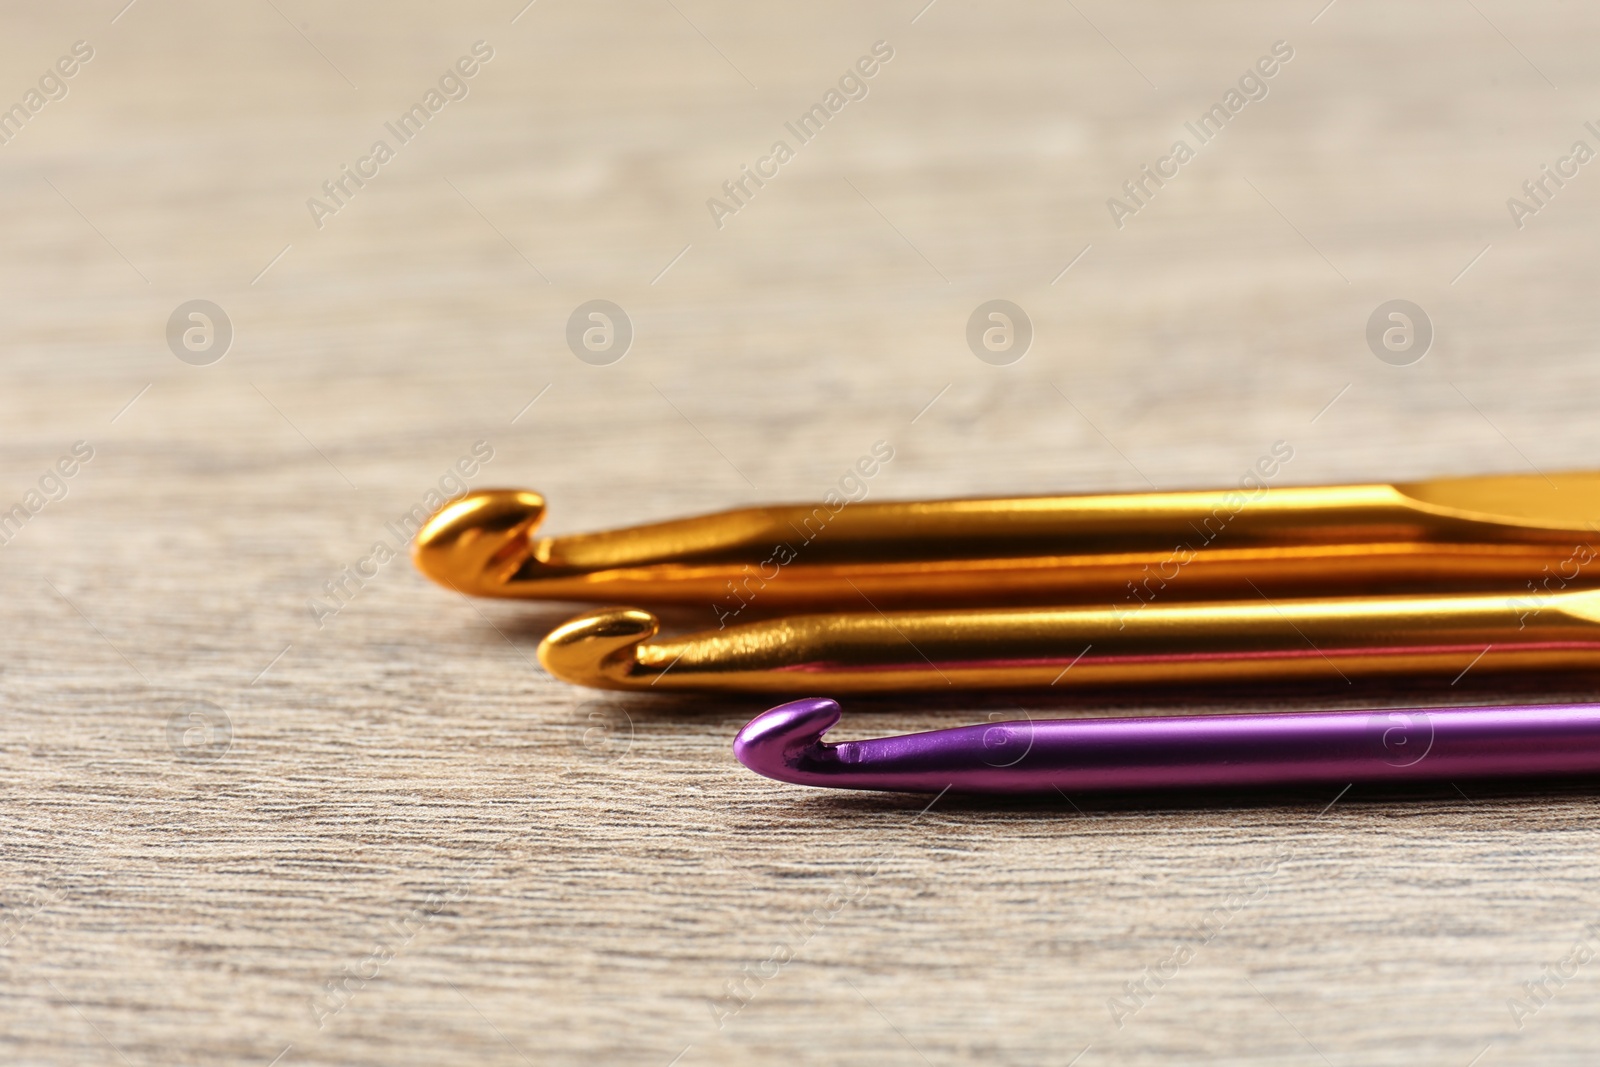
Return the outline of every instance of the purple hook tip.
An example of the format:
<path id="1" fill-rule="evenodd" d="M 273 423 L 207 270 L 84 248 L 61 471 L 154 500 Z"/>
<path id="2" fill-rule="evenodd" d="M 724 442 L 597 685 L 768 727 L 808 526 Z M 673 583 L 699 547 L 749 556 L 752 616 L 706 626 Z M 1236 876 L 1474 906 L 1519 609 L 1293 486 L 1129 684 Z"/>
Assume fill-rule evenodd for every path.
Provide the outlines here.
<path id="1" fill-rule="evenodd" d="M 1600 704 L 1583 704 L 1111 719 L 1050 720 L 992 723 L 832 745 L 821 739 L 840 719 L 840 706 L 829 698 L 810 698 L 783 704 L 756 717 L 741 730 L 733 745 L 737 760 L 760 775 L 794 784 L 910 792 L 1033 793 L 1438 780 L 1600 773 Z"/>
<path id="2" fill-rule="evenodd" d="M 779 705 L 758 716 L 741 729 L 733 744 L 734 755 L 745 767 L 767 777 L 798 784 L 829 785 L 832 779 L 822 768 L 836 761 L 837 746 L 823 745 L 820 738 L 841 719 L 840 705 L 830 698 L 806 698 Z"/>

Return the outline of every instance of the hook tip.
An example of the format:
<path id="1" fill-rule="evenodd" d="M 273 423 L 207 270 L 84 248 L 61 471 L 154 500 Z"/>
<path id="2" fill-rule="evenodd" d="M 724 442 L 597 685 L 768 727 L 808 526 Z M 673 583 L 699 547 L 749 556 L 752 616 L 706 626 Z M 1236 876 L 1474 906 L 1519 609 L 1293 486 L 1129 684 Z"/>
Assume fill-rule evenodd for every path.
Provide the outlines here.
<path id="1" fill-rule="evenodd" d="M 638 646 L 659 632 L 660 622 L 651 612 L 633 608 L 603 608 L 582 614 L 562 624 L 548 634 L 538 646 L 538 658 L 547 671 L 564 681 L 596 688 L 621 689 L 639 688 L 636 672 L 638 665 Z"/>
<path id="2" fill-rule="evenodd" d="M 808 782 L 799 765 L 804 758 L 815 753 L 824 734 L 840 721 L 841 711 L 838 701 L 828 698 L 805 698 L 777 706 L 754 718 L 740 730 L 733 744 L 733 751 L 739 762 L 749 769 L 770 778 L 792 782 Z"/>
<path id="3" fill-rule="evenodd" d="M 531 551 L 530 535 L 545 515 L 546 501 L 540 494 L 523 490 L 489 489 L 470 492 L 458 500 L 445 504 L 418 529 L 412 549 L 413 564 L 426 576 L 444 586 L 475 595 L 507 595 L 505 583 L 524 564 Z"/>

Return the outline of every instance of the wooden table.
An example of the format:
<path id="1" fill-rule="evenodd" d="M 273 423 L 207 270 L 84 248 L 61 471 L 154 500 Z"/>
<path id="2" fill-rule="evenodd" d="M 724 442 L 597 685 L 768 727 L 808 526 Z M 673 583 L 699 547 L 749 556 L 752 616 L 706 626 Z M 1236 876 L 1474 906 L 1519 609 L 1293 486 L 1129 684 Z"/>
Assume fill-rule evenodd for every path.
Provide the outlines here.
<path id="1" fill-rule="evenodd" d="M 0 152 L 0 297 L 7 341 L 0 388 L 0 510 L 24 506 L 1 552 L 0 1061 L 19 1064 L 1042 1063 L 1591 1064 L 1599 1017 L 1596 793 L 1475 788 L 1032 805 L 806 792 L 744 773 L 728 742 L 761 701 L 622 698 L 572 690 L 541 673 L 532 650 L 572 606 L 469 603 L 424 582 L 399 555 L 405 521 L 482 441 L 473 485 L 535 486 L 551 499 L 551 532 L 597 528 L 773 499 L 818 500 L 876 440 L 893 445 L 873 498 L 1230 485 L 1278 440 L 1294 449 L 1280 484 L 1600 466 L 1597 259 L 1600 177 L 1570 157 L 1596 101 L 1595 10 L 1549 4 L 1060 5 L 639 3 L 172 3 L 109 1 L 11 10 L 0 97 L 24 106 Z M 840 736 L 864 736 L 1013 715 L 1356 706 L 1600 695 L 1588 680 L 1505 685 L 1473 674 L 1400 688 L 1081 697 L 855 701 Z M 1421 305 L 1436 335 L 1421 361 L 1393 366 L 1368 349 L 1367 319 L 1393 298 Z M 992 298 L 1020 304 L 1035 333 L 1024 358 L 997 366 L 968 350 L 967 319 Z M 568 317 L 597 298 L 623 307 L 634 335 L 624 359 L 568 350 Z M 1226 93 L 1282 40 L 1291 51 L 1256 98 L 1229 112 Z M 1570 172 L 1517 218 L 1507 202 L 1547 164 Z M 220 307 L 233 337 L 218 361 L 219 319 L 167 321 L 191 299 Z M 881 40 L 893 56 L 846 85 L 836 114 L 826 94 Z M 1230 121 L 1204 144 L 1186 128 L 1220 103 Z M 1170 175 L 1114 212 L 1145 163 Z M 803 142 L 786 127 L 821 103 L 828 121 Z M 1183 137 L 1195 158 L 1162 164 Z"/>

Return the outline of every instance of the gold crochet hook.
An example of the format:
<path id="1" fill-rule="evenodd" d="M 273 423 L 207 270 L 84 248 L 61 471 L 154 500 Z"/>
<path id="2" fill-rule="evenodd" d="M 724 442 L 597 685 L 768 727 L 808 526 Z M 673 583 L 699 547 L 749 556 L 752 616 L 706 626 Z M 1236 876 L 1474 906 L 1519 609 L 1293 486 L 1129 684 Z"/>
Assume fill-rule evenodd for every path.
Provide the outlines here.
<path id="1" fill-rule="evenodd" d="M 539 493 L 504 489 L 480 490 L 444 507 L 419 530 L 414 547 L 415 566 L 442 585 L 475 595 L 614 603 L 709 606 L 723 625 L 753 604 L 758 610 L 980 605 L 1152 601 L 1177 579 L 1185 599 L 1376 592 L 1520 589 L 1561 570 L 1561 585 L 1591 579 L 1577 574 L 1596 552 L 1587 544 L 1600 519 L 1600 472 L 1440 479 L 1413 483 L 1267 488 L 1267 471 L 1232 490 L 1077 495 L 905 502 L 850 502 L 752 507 L 622 529 L 551 537 L 535 536 L 547 506 Z"/>
<path id="2" fill-rule="evenodd" d="M 961 689 L 1076 688 L 1201 682 L 1343 680 L 1403 675 L 1449 679 L 1471 670 L 1492 673 L 1600 668 L 1600 589 L 1529 596 L 1461 595 L 1266 600 L 1150 605 L 1127 611 L 1077 607 L 804 614 L 663 638 L 655 615 L 636 608 L 605 608 L 572 619 L 549 634 L 537 651 L 550 674 L 579 686 L 636 691 L 725 691 L 796 696 Z"/>

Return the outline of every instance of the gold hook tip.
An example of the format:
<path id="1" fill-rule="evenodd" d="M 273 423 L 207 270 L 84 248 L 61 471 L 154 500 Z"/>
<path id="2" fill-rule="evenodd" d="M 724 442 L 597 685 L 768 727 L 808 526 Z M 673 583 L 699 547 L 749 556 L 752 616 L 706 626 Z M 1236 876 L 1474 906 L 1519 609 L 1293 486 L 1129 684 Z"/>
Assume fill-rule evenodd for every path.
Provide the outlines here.
<path id="1" fill-rule="evenodd" d="M 660 629 L 659 619 L 650 612 L 633 608 L 605 608 L 583 614 L 564 623 L 549 633 L 539 645 L 537 655 L 542 666 L 552 675 L 566 682 L 595 688 L 630 689 L 638 687 L 631 677 L 638 666 L 637 651 L 639 645 L 655 635 Z"/>
<path id="2" fill-rule="evenodd" d="M 412 549 L 413 562 L 417 569 L 435 582 L 464 593 L 480 595 L 506 595 L 505 582 L 521 567 L 532 551 L 530 535 L 541 522 L 546 509 L 546 501 L 539 493 L 510 489 L 477 490 L 441 508 L 418 531 Z"/>

